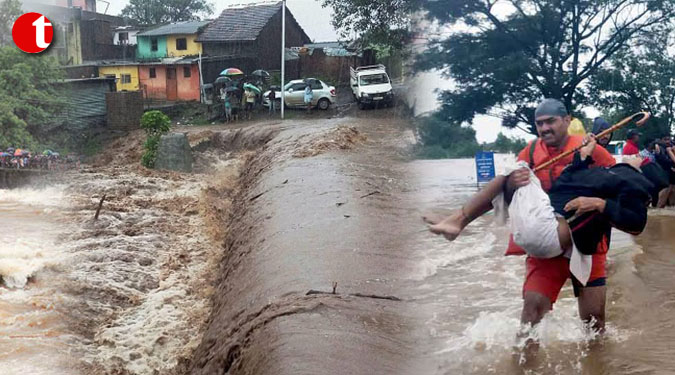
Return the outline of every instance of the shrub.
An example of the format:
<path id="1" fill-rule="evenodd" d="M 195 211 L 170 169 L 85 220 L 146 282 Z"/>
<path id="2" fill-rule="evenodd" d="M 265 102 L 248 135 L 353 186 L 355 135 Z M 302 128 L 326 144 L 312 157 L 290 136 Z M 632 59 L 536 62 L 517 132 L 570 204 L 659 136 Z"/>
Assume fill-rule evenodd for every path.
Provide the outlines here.
<path id="1" fill-rule="evenodd" d="M 144 113 L 141 119 L 141 128 L 145 130 L 146 134 L 149 136 L 159 135 L 167 133 L 170 129 L 170 118 L 160 111 L 154 110 Z"/>
<path id="2" fill-rule="evenodd" d="M 145 131 L 148 136 L 144 145 L 145 151 L 141 159 L 141 164 L 148 168 L 154 168 L 161 135 L 167 133 L 170 129 L 170 118 L 161 112 L 156 110 L 145 112 L 141 119 L 141 128 Z"/>

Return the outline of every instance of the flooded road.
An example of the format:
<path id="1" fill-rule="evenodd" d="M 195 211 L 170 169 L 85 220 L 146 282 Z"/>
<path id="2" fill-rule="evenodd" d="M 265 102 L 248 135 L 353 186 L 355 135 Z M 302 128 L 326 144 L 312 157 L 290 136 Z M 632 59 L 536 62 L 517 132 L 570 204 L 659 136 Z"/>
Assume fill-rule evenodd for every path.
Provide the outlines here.
<path id="1" fill-rule="evenodd" d="M 59 275 L 59 265 L 63 263 L 65 254 L 56 241 L 63 230 L 58 211 L 62 192 L 57 189 L 17 189 L 13 190 L 0 190 L 0 262 L 0 275 L 2 282 L 0 289 L 0 366 L 3 374 L 78 374 L 78 370 L 73 366 L 78 338 L 69 331 L 64 318 L 64 308 L 67 298 L 58 287 L 62 280 Z"/>

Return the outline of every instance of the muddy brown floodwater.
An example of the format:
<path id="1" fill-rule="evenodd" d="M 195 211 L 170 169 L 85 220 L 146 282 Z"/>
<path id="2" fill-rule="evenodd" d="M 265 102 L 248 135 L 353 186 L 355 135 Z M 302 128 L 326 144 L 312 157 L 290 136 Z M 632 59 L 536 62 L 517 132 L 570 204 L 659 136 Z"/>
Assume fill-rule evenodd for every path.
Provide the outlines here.
<path id="1" fill-rule="evenodd" d="M 96 161 L 49 192 L 0 196 L 0 225 L 13 229 L 3 232 L 0 263 L 4 286 L 0 291 L 0 367 L 8 374 L 585 374 L 675 374 L 675 323 L 675 246 L 675 210 L 651 210 L 647 230 L 639 238 L 613 232 L 609 263 L 608 336 L 598 343 L 579 321 L 571 286 L 567 285 L 554 309 L 534 332 L 542 344 L 537 360 L 523 368 L 513 349 L 519 325 L 524 258 L 503 256 L 508 230 L 493 225 L 490 214 L 476 221 L 453 244 L 429 234 L 419 217 L 430 210 L 449 211 L 457 208 L 476 190 L 473 160 L 414 161 L 408 155 L 415 138 L 410 125 L 390 110 L 356 112 L 347 117 L 258 123 L 254 126 L 186 128 L 198 162 L 194 174 L 147 171 L 134 164 L 142 137 L 133 134 L 115 144 Z M 94 223 L 92 216 L 101 194 L 108 194 L 100 220 Z M 38 226 L 41 237 L 27 239 L 26 232 Z M 25 202 L 25 196 L 42 196 L 37 202 Z M 498 165 L 510 156 L 497 155 Z"/>
<path id="2" fill-rule="evenodd" d="M 576 301 L 568 284 L 554 310 L 535 331 L 542 344 L 538 360 L 523 368 L 513 350 L 519 325 L 524 258 L 502 256 L 508 234 L 505 228 L 494 227 L 489 216 L 477 221 L 454 244 L 428 234 L 419 217 L 429 209 L 454 210 L 476 190 L 473 160 L 412 161 L 405 158 L 412 136 L 405 121 L 370 113 L 367 117 L 342 119 L 341 123 L 355 127 L 368 140 L 352 149 L 332 151 L 305 158 L 293 158 L 293 150 L 321 134 L 320 127 L 340 126 L 334 121 L 317 122 L 282 131 L 252 162 L 244 195 L 231 223 L 232 235 L 226 242 L 227 251 L 215 297 L 214 311 L 202 343 L 197 349 L 191 373 L 272 374 L 345 374 L 349 373 L 444 374 L 603 374 L 672 373 L 675 351 L 667 343 L 675 330 L 670 322 L 674 300 L 669 289 L 674 283 L 672 234 L 663 229 L 675 224 L 671 211 L 653 211 L 645 235 L 636 239 L 620 232 L 614 233 L 609 268 L 608 337 L 598 344 L 577 318 Z"/>

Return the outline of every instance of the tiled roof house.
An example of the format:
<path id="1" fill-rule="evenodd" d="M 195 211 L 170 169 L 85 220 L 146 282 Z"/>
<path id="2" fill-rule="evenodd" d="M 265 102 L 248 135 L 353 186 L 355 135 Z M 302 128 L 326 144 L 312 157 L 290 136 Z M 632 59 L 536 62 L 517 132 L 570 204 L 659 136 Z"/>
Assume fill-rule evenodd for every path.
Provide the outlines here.
<path id="1" fill-rule="evenodd" d="M 204 54 L 211 56 L 234 56 L 255 59 L 258 67 L 262 69 L 280 69 L 281 49 L 281 2 L 274 4 L 257 5 L 235 8 L 226 8 L 219 17 L 208 25 L 197 38 L 197 42 L 201 42 Z M 286 47 L 301 46 L 312 41 L 295 19 L 290 11 L 286 8 Z"/>

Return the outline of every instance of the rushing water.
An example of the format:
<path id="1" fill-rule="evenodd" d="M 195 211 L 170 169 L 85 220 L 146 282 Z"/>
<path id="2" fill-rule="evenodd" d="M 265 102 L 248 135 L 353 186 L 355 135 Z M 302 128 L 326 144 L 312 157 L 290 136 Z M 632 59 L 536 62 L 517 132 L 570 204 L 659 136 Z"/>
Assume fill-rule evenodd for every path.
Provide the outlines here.
<path id="1" fill-rule="evenodd" d="M 63 230 L 59 224 L 57 206 L 62 196 L 57 189 L 38 190 L 30 189 L 0 190 L 0 257 L 0 275 L 2 282 L 0 289 L 0 367 L 2 374 L 73 374 L 78 372 L 71 366 L 74 337 L 69 334 L 63 319 L 63 303 L 66 296 L 59 292 L 58 269 L 65 255 L 57 244 L 57 236 Z"/>

